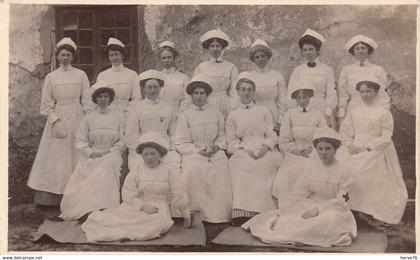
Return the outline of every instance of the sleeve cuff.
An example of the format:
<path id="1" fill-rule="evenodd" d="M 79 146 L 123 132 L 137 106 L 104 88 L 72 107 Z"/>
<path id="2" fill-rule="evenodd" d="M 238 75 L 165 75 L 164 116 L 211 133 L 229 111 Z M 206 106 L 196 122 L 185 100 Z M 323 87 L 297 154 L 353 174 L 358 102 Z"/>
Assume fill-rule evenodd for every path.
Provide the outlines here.
<path id="1" fill-rule="evenodd" d="M 59 119 L 58 115 L 55 113 L 53 112 L 49 114 L 47 118 L 48 122 L 51 124 L 52 124 Z"/>

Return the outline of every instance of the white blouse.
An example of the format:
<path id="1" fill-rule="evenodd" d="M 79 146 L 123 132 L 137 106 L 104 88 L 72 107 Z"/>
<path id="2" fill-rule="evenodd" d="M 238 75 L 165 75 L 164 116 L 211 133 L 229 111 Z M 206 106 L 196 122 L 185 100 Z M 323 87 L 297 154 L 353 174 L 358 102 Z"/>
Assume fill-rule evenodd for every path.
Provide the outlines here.
<path id="1" fill-rule="evenodd" d="M 49 123 L 52 123 L 71 112 L 61 108 L 60 111 L 56 111 L 56 106 L 61 105 L 65 106 L 71 104 L 80 104 L 85 113 L 94 109 L 90 95 L 90 85 L 86 74 L 81 70 L 70 66 L 66 68 L 60 65 L 60 68 L 48 74 L 45 79 L 44 84 L 44 88 L 42 94 L 40 111 L 41 115 L 46 116 Z"/>
<path id="2" fill-rule="evenodd" d="M 178 111 L 181 102 L 187 95 L 186 88 L 189 83 L 189 77 L 185 74 L 176 70 L 174 67 L 172 70 L 168 70 L 164 69 L 162 72 L 164 76 L 164 86 L 161 90 L 160 95 L 161 100 L 167 103 L 171 106 Z"/>
<path id="3" fill-rule="evenodd" d="M 307 112 L 303 112 L 303 109 L 300 107 L 296 107 L 289 110 L 286 114 L 282 122 L 279 135 L 279 148 L 284 151 L 289 152 L 294 149 L 305 149 L 312 146 L 312 141 L 313 135 L 316 129 L 327 125 L 323 113 L 318 110 L 313 110 L 309 107 L 306 108 Z"/>
<path id="4" fill-rule="evenodd" d="M 338 117 L 344 117 L 348 112 L 349 108 L 364 105 L 359 93 L 356 89 L 356 84 L 361 81 L 365 80 L 369 80 L 373 77 L 377 79 L 381 85 L 378 94 L 375 104 L 379 105 L 388 109 L 390 105 L 390 100 L 389 96 L 385 90 L 387 86 L 387 76 L 385 70 L 381 67 L 377 65 L 371 63 L 366 60 L 361 67 L 359 62 L 344 67 L 341 71 L 338 83 Z"/>
<path id="5" fill-rule="evenodd" d="M 97 82 L 102 81 L 110 83 L 115 92 L 115 97 L 111 107 L 118 107 L 121 111 L 126 112 L 129 102 L 138 101 L 140 100 L 140 90 L 138 77 L 136 72 L 121 65 L 119 66 L 114 66 L 100 73 L 97 78 Z"/>
<path id="6" fill-rule="evenodd" d="M 170 143 L 175 131 L 175 114 L 170 105 L 160 100 L 152 101 L 147 98 L 130 107 L 127 114 L 126 125 L 126 138 L 127 146 L 132 149 L 136 149 L 137 141 L 140 136 L 147 132 L 156 132 L 167 138 Z"/>
<path id="7" fill-rule="evenodd" d="M 233 63 L 223 60 L 219 63 L 214 59 L 210 59 L 212 60 L 205 61 L 199 64 L 194 71 L 194 75 L 202 73 L 208 77 L 210 81 L 211 85 L 213 89 L 212 96 L 229 96 L 232 91 L 237 91 L 233 85 L 239 73 L 238 69 Z"/>
<path id="8" fill-rule="evenodd" d="M 76 136 L 76 148 L 82 149 L 84 153 L 89 158 L 92 152 L 117 151 L 121 151 L 124 147 L 123 139 L 124 133 L 124 119 L 121 113 L 116 111 L 111 111 L 109 108 L 104 111 L 97 110 L 85 116 L 80 123 Z"/>
<path id="9" fill-rule="evenodd" d="M 273 120 L 270 111 L 265 107 L 251 102 L 249 105 L 245 105 L 241 104 L 240 107 L 230 112 L 226 122 L 226 131 L 228 146 L 228 152 L 233 153 L 240 148 L 244 148 L 252 150 L 256 150 L 260 148 L 264 145 L 268 145 L 272 150 L 277 143 L 277 137 L 273 129 Z"/>
<path id="10" fill-rule="evenodd" d="M 187 154 L 196 153 L 204 146 L 218 145 L 222 149 L 226 149 L 226 141 L 224 117 L 222 115 L 219 111 L 206 105 L 202 107 L 198 107 L 192 104 L 191 107 L 179 115 L 178 119 L 176 132 L 174 141 L 177 149 L 181 154 Z"/>
<path id="11" fill-rule="evenodd" d="M 257 68 L 256 70 L 245 72 L 249 78 L 256 84 L 255 100 L 257 104 L 267 106 L 265 107 L 269 108 L 272 114 L 274 123 L 281 123 L 283 117 L 287 110 L 286 98 L 287 94 L 287 90 L 285 81 L 281 73 L 268 67 L 263 69 Z M 235 92 L 236 93 L 231 95 L 234 97 L 236 103 L 239 105 L 239 98 L 236 90 L 234 86 Z M 238 75 L 238 80 L 240 77 Z"/>
<path id="12" fill-rule="evenodd" d="M 351 110 L 344 120 L 340 129 L 340 133 L 343 138 L 345 144 L 352 144 L 372 149 L 373 150 L 384 150 L 392 141 L 392 139 L 394 124 L 393 118 L 391 112 L 386 108 L 378 106 L 372 106 L 364 105 Z"/>
<path id="13" fill-rule="evenodd" d="M 323 112 L 327 116 L 332 116 L 332 113 L 335 109 L 338 103 L 338 99 L 335 82 L 335 79 L 333 71 L 329 66 L 319 61 L 319 58 L 314 61 L 316 64 L 316 66 L 312 68 L 305 63 L 298 66 L 294 69 L 289 80 L 288 90 L 295 89 L 300 82 L 308 82 L 315 88 L 314 95 L 311 100 L 311 104 L 314 104 L 313 108 L 315 108 Z M 288 99 L 288 106 L 291 108 L 296 106 L 296 102 L 291 98 L 289 92 Z"/>

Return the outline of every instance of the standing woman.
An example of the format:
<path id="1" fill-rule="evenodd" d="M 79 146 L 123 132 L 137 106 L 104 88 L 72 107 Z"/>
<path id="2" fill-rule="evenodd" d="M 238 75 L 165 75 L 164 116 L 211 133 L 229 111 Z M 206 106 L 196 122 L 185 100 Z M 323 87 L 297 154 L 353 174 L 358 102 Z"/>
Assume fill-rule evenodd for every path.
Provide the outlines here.
<path id="1" fill-rule="evenodd" d="M 201 219 L 206 222 L 217 223 L 227 222 L 231 219 L 232 199 L 231 183 L 228 170 L 228 160 L 223 149 L 226 149 L 225 120 L 221 113 L 215 108 L 208 106 L 207 101 L 208 96 L 212 93 L 212 88 L 208 80 L 204 75 L 198 74 L 193 77 L 186 90 L 189 95 L 191 95 L 192 104 L 190 108 L 180 114 L 178 118 L 177 127 L 175 138 L 175 147 L 182 156 L 182 179 L 183 187 L 190 199 L 190 206 L 191 210 L 200 212 Z"/>
<path id="2" fill-rule="evenodd" d="M 204 49 L 206 49 L 211 58 L 210 59 L 199 64 L 194 71 L 194 75 L 199 74 L 205 75 L 213 89 L 212 96 L 210 96 L 208 101 L 209 105 L 218 109 L 226 119 L 230 109 L 229 100 L 229 96 L 236 91 L 234 85 L 239 72 L 236 66 L 230 62 L 226 61 L 222 58 L 223 53 L 230 41 L 228 36 L 223 32 L 219 30 L 210 30 L 200 37 L 200 41 Z"/>
<path id="3" fill-rule="evenodd" d="M 368 59 L 370 56 L 378 46 L 374 40 L 364 35 L 357 35 L 352 38 L 346 43 L 345 47 L 356 59 L 355 63 L 344 67 L 341 71 L 338 84 L 338 120 L 340 125 L 352 107 L 357 107 L 363 105 L 363 102 L 356 88 L 356 84 L 366 78 L 374 78 L 381 86 L 379 90 L 378 95 L 373 104 L 389 109 L 390 105 L 390 98 L 386 91 L 387 83 L 387 76 L 385 70 L 380 66 L 370 63 Z"/>
<path id="4" fill-rule="evenodd" d="M 56 56 L 60 64 L 60 67 L 46 76 L 42 92 L 41 107 L 41 115 L 46 116 L 47 120 L 36 157 L 28 181 L 28 186 L 36 191 L 34 201 L 37 205 L 52 206 L 59 206 L 68 179 L 73 171 L 78 159 L 78 152 L 74 145 L 77 128 L 84 114 L 89 108 L 89 81 L 87 75 L 83 71 L 71 66 L 71 63 L 75 56 L 77 47 L 75 43 L 69 38 L 64 38 L 57 43 Z"/>
<path id="5" fill-rule="evenodd" d="M 238 226 L 259 213 L 275 209 L 276 205 L 271 195 L 273 181 L 279 165 L 278 160 L 279 156 L 274 151 L 274 147 L 277 143 L 277 137 L 273 129 L 273 120 L 272 115 L 267 107 L 255 103 L 256 84 L 248 78 L 240 78 L 236 85 L 241 104 L 238 108 L 230 112 L 226 124 L 226 130 L 228 145 L 228 152 L 233 154 L 229 161 L 229 170 L 231 178 L 233 194 L 233 200 L 232 225 Z"/>
<path id="6" fill-rule="evenodd" d="M 174 149 L 172 140 L 175 132 L 175 125 L 176 115 L 171 106 L 160 99 L 161 89 L 166 87 L 163 75 L 161 72 L 154 70 L 149 70 L 139 74 L 140 85 L 145 95 L 145 98 L 129 108 L 126 121 L 126 137 L 127 145 L 129 148 L 128 164 L 130 171 L 134 171 L 138 164 L 143 159 L 140 155 L 135 153 L 139 138 L 147 132 L 154 132 L 158 133 L 167 140 L 171 147 L 169 152 L 165 159 L 175 163 L 175 167 L 180 168 L 180 156 Z"/>
<path id="7" fill-rule="evenodd" d="M 176 61 L 179 56 L 179 54 L 175 47 L 174 43 L 169 41 L 164 41 L 159 46 L 159 58 L 161 63 L 163 67 L 162 73 L 165 86 L 161 91 L 160 96 L 162 101 L 166 102 L 167 104 L 171 105 L 173 111 L 177 114 L 178 116 L 181 102 L 186 96 L 186 92 L 185 90 L 189 82 L 189 79 L 187 75 L 177 70 L 176 65 Z"/>
<path id="8" fill-rule="evenodd" d="M 123 65 L 123 61 L 126 50 L 125 49 L 125 45 L 119 40 L 115 38 L 109 38 L 107 46 L 109 60 L 110 60 L 112 67 L 100 73 L 97 78 L 97 81 L 103 81 L 108 83 L 114 89 L 115 93 L 115 97 L 111 107 L 113 109 L 117 109 L 122 112 L 126 112 L 128 108 L 129 102 L 132 102 L 140 100 L 140 90 L 138 84 L 138 77 L 136 72 L 132 70 L 127 68 Z"/>
<path id="9" fill-rule="evenodd" d="M 252 45 L 250 51 L 250 59 L 255 65 L 255 70 L 244 72 L 249 79 L 256 83 L 255 100 L 257 104 L 262 105 L 268 108 L 272 115 L 274 126 L 274 130 L 278 132 L 284 115 L 287 109 L 286 102 L 287 91 L 284 79 L 280 72 L 270 68 L 269 61 L 272 56 L 272 52 L 267 43 L 263 40 L 257 39 Z M 239 100 L 235 92 L 231 100 L 233 109 L 235 107 L 235 99 Z M 236 102 L 239 106 L 241 102 Z M 238 76 L 240 79 L 242 76 Z"/>
<path id="10" fill-rule="evenodd" d="M 335 128 L 335 117 L 333 113 L 335 111 L 338 101 L 334 75 L 333 71 L 330 67 L 319 60 L 320 51 L 322 44 L 325 40 L 323 36 L 316 32 L 308 28 L 299 40 L 299 47 L 305 59 L 305 63 L 298 66 L 292 72 L 289 82 L 288 89 L 294 89 L 296 84 L 302 81 L 306 81 L 312 85 L 315 89 L 314 96 L 311 100 L 311 106 L 324 114 L 328 125 L 331 127 Z M 295 107 L 296 103 L 289 99 L 289 107 Z"/>
<path id="11" fill-rule="evenodd" d="M 92 100 L 97 106 L 95 111 L 85 116 L 80 123 L 78 131 L 76 135 L 76 148 L 81 149 L 83 152 L 79 161 L 66 186 L 61 204 L 61 217 L 65 220 L 76 220 L 89 213 L 95 210 L 117 207 L 120 203 L 120 181 L 119 179 L 122 162 L 121 153 L 124 148 L 123 136 L 124 134 L 124 118 L 122 112 L 114 110 L 112 112 L 109 106 L 113 101 L 115 94 L 114 90 L 106 85 L 107 83 L 98 82 L 91 88 L 95 89 L 92 95 Z"/>
<path id="12" fill-rule="evenodd" d="M 375 226 L 382 225 L 371 218 L 390 224 L 398 224 L 401 220 L 404 213 L 407 199 L 407 191 L 402 177 L 402 173 L 395 147 L 392 141 L 394 123 L 392 115 L 389 110 L 381 106 L 376 105 L 376 99 L 380 98 L 380 88 L 384 88 L 374 79 L 357 82 L 356 88 L 364 105 L 352 109 L 347 115 L 340 129 L 340 133 L 343 138 L 345 146 L 351 155 L 349 158 L 344 157 L 340 159 L 352 166 L 354 174 L 354 182 L 350 187 L 350 192 L 354 194 L 349 202 L 351 209 L 370 215 L 370 219 L 361 214 L 360 216 Z"/>

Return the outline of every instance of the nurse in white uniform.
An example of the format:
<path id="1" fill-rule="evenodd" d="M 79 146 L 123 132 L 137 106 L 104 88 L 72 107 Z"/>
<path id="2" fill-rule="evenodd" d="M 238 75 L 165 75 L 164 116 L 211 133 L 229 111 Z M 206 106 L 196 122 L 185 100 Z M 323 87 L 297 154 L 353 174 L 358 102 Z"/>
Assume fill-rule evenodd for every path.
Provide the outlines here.
<path id="1" fill-rule="evenodd" d="M 190 108 L 180 114 L 178 118 L 177 128 L 175 138 L 175 147 L 182 156 L 182 179 L 183 187 L 190 199 L 190 208 L 195 211 L 199 211 L 202 220 L 207 222 L 218 223 L 229 222 L 231 217 L 232 205 L 232 188 L 228 168 L 228 160 L 224 151 L 226 147 L 225 120 L 223 116 L 216 108 L 212 107 L 207 104 L 207 98 L 212 92 L 212 88 L 206 76 L 199 74 L 194 76 L 187 88 L 187 93 L 191 95 L 192 104 Z"/>
<path id="2" fill-rule="evenodd" d="M 250 53 L 250 59 L 255 65 L 255 69 L 251 71 L 243 72 L 238 76 L 238 79 L 245 76 L 241 75 L 245 73 L 247 78 L 256 83 L 255 100 L 258 105 L 262 105 L 268 108 L 272 116 L 274 126 L 274 130 L 278 133 L 282 119 L 287 109 L 286 99 L 287 97 L 287 91 L 286 84 L 282 75 L 280 72 L 275 70 L 270 67 L 269 62 L 272 56 L 272 52 L 267 43 L 261 39 L 257 39 L 251 46 Z M 231 107 L 232 109 L 240 105 L 240 100 L 237 93 L 233 92 L 231 99 Z"/>
<path id="3" fill-rule="evenodd" d="M 213 91 L 208 100 L 209 105 L 218 109 L 226 118 L 230 110 L 229 99 L 232 93 L 236 92 L 234 85 L 237 77 L 239 73 L 237 67 L 232 63 L 223 59 L 223 53 L 229 44 L 230 40 L 226 34 L 220 30 L 210 30 L 200 37 L 200 42 L 209 55 L 210 59 L 199 64 L 194 71 L 194 75 L 199 74 L 205 75 L 208 79 Z"/>
<path id="4" fill-rule="evenodd" d="M 108 69 L 99 73 L 97 78 L 97 82 L 105 81 L 114 89 L 115 93 L 115 98 L 112 104 L 111 109 L 118 109 L 119 111 L 126 112 L 130 103 L 135 102 L 140 100 L 140 89 L 138 83 L 138 78 L 136 72 L 124 66 L 123 62 L 125 51 L 125 45 L 119 40 L 115 38 L 109 38 L 107 46 L 108 56 L 112 66 Z"/>
<path id="5" fill-rule="evenodd" d="M 165 84 L 165 87 L 161 91 L 160 96 L 161 100 L 169 104 L 176 113 L 177 116 L 179 113 L 181 102 L 183 100 L 188 96 L 186 92 L 186 88 L 189 82 L 189 77 L 185 74 L 177 70 L 176 63 L 179 56 L 179 52 L 175 47 L 174 43 L 169 41 L 165 41 L 159 44 L 159 53 L 158 53 L 160 61 L 163 67 L 162 73 Z"/>
<path id="6" fill-rule="evenodd" d="M 320 61 L 319 57 L 322 44 L 325 42 L 325 38 L 320 34 L 308 28 L 299 40 L 299 45 L 301 52 L 305 59 L 305 62 L 294 69 L 289 80 L 288 88 L 291 89 L 295 88 L 295 85 L 303 81 L 309 82 L 314 88 L 314 96 L 311 100 L 311 106 L 324 114 L 328 125 L 335 128 L 335 116 L 334 112 L 338 102 L 334 73 L 331 67 Z M 289 108 L 295 107 L 296 103 L 289 98 Z"/>
<path id="7" fill-rule="evenodd" d="M 340 73 L 338 84 L 338 120 L 340 124 L 349 112 L 351 108 L 363 105 L 363 102 L 356 88 L 357 83 L 366 79 L 367 78 L 371 78 L 378 82 L 381 86 L 378 92 L 378 95 L 373 104 L 389 109 L 390 105 L 390 97 L 386 91 L 387 83 L 387 76 L 385 71 L 382 67 L 372 63 L 368 59 L 378 47 L 377 43 L 372 39 L 363 35 L 357 35 L 352 38 L 346 43 L 345 47 L 349 52 L 355 58 L 355 62 L 353 64 L 343 67 Z"/>
<path id="8" fill-rule="evenodd" d="M 74 145 L 76 133 L 80 121 L 86 112 L 93 109 L 90 99 L 90 86 L 88 78 L 85 72 L 79 69 L 72 67 L 71 63 L 76 54 L 77 45 L 69 38 L 64 38 L 57 43 L 56 55 L 60 65 L 58 69 L 48 74 L 45 79 L 42 91 L 41 106 L 41 115 L 47 117 L 47 121 L 42 135 L 38 150 L 28 181 L 28 186 L 36 191 L 34 199 L 35 204 L 47 206 L 57 206 L 59 205 L 68 180 L 75 167 L 79 157 L 79 152 Z"/>

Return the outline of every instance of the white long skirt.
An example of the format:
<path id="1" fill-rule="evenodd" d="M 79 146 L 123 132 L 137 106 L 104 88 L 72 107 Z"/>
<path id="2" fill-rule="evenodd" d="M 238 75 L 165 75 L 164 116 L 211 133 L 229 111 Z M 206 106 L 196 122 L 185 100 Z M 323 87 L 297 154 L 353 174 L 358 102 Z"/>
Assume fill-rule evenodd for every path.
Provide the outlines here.
<path id="1" fill-rule="evenodd" d="M 221 223 L 230 221 L 232 208 L 232 191 L 231 182 L 228 170 L 228 160 L 224 152 L 220 150 L 210 158 L 197 154 L 184 155 L 182 159 L 182 169 L 181 178 L 184 191 L 188 194 L 190 202 L 190 209 L 193 211 L 199 211 L 201 219 L 206 222 Z"/>
<path id="2" fill-rule="evenodd" d="M 243 229 L 249 229 L 252 234 L 266 243 L 300 243 L 310 245 L 326 247 L 337 246 L 343 246 L 350 245 L 353 239 L 357 234 L 357 229 L 355 220 L 348 206 L 342 202 L 338 202 L 322 210 L 317 217 L 302 219 L 302 214 L 308 209 L 316 207 L 320 204 L 308 199 L 300 202 L 287 209 L 282 212 L 275 210 L 264 213 L 261 213 L 242 225 Z"/>
<path id="3" fill-rule="evenodd" d="M 28 186 L 35 190 L 48 192 L 56 194 L 63 194 L 68 180 L 74 170 L 80 156 L 80 152 L 74 146 L 76 132 L 80 121 L 84 115 L 80 103 L 71 103 L 63 105 L 57 104 L 54 111 L 59 115 L 60 119 L 66 128 L 66 136 L 63 138 L 56 138 L 53 134 L 52 125 L 47 121 L 43 132 L 35 160 L 31 170 L 28 182 Z"/>
<path id="4" fill-rule="evenodd" d="M 274 152 L 269 152 L 263 157 L 257 160 L 255 160 L 249 156 L 245 150 L 241 149 L 236 151 L 229 160 L 229 171 L 232 183 L 233 199 L 233 208 L 256 212 L 264 212 L 270 210 L 276 209 L 275 203 L 272 197 L 272 187 L 275 176 L 279 167 L 279 155 Z"/>
<path id="5" fill-rule="evenodd" d="M 61 215 L 64 220 L 76 220 L 87 213 L 96 210 L 117 207 L 120 203 L 120 192 L 119 194 L 120 182 L 119 180 L 122 161 L 120 152 L 115 151 L 98 158 L 88 158 L 84 156 L 80 159 L 75 170 L 71 176 L 64 192 L 63 199 L 61 203 Z"/>
<path id="6" fill-rule="evenodd" d="M 337 159 L 348 165 L 353 170 L 353 182 L 349 189 L 350 197 L 349 204 L 351 209 L 368 214 L 381 221 L 392 224 L 398 224 L 401 220 L 404 213 L 408 196 L 405 184 L 402 176 L 402 172 L 394 144 L 392 143 L 383 151 L 376 151 L 364 152 L 354 155 L 350 155 L 346 147 L 341 147 L 337 153 Z"/>
<path id="7" fill-rule="evenodd" d="M 125 240 L 136 240 L 141 241 L 148 240 L 159 237 L 167 232 L 171 228 L 174 223 L 170 217 L 168 207 L 165 202 L 159 203 L 153 203 L 153 205 L 159 209 L 158 213 L 152 214 L 148 214 L 140 210 L 140 208 L 123 203 L 116 208 L 93 212 L 82 225 L 81 227 L 85 234 L 89 242 L 107 242 Z"/>
<path id="8" fill-rule="evenodd" d="M 278 170 L 274 180 L 272 191 L 272 195 L 277 198 L 278 208 L 283 207 L 284 198 L 290 193 L 293 187 L 296 183 L 302 176 L 308 164 L 315 160 L 316 155 L 314 154 L 317 153 L 313 151 L 308 158 L 300 156 L 290 153 L 286 152 L 284 158 L 283 162 Z"/>

